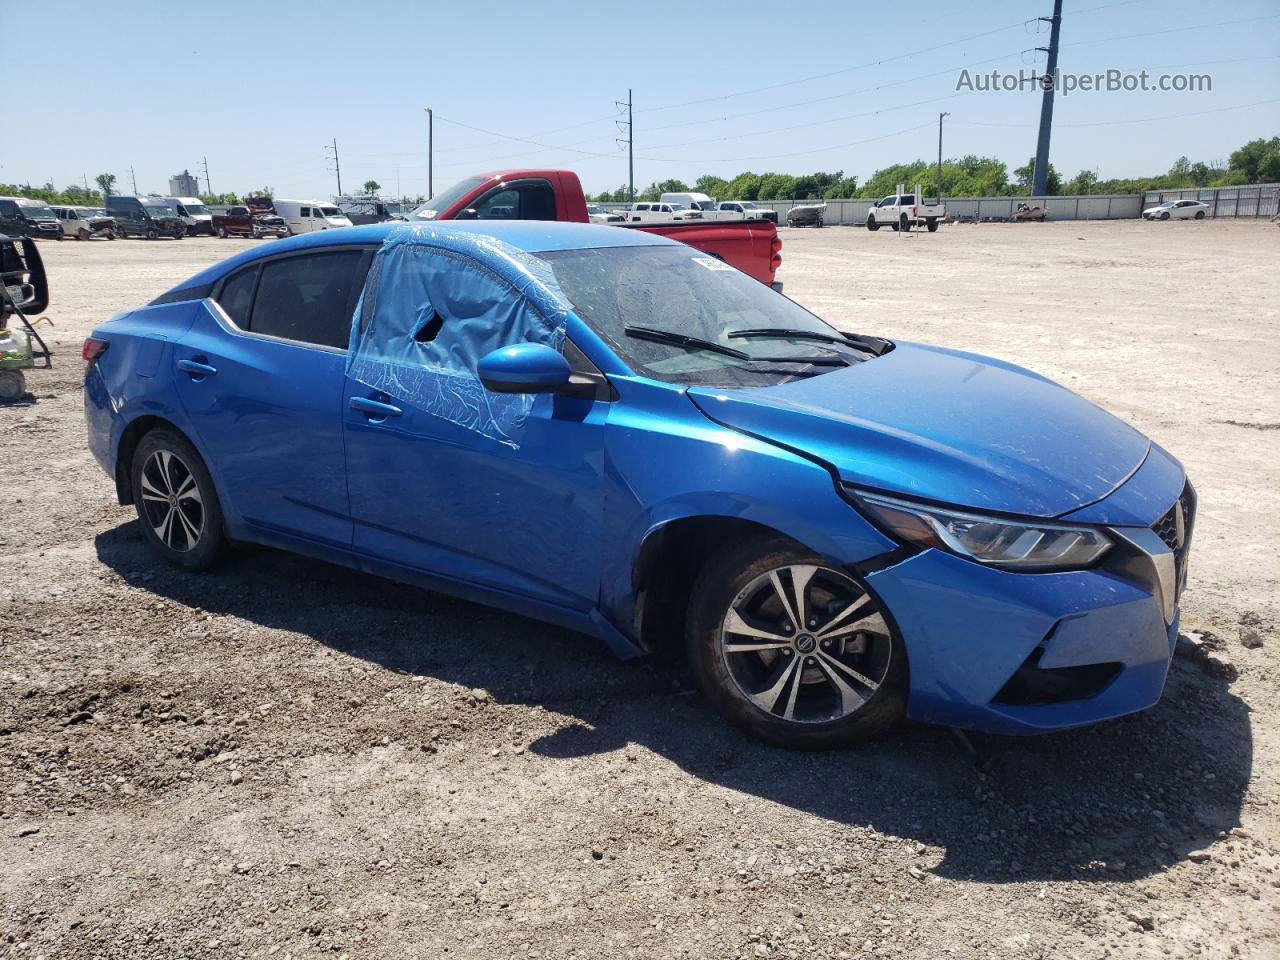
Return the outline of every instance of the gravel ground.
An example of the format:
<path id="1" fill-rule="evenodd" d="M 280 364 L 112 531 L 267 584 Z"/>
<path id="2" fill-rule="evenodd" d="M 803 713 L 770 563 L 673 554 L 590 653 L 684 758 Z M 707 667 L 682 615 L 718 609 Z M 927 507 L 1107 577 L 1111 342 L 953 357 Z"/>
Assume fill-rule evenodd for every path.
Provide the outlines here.
<path id="1" fill-rule="evenodd" d="M 271 550 L 246 550 L 213 575 L 189 576 L 153 564 L 130 508 L 122 508 L 85 447 L 78 344 L 92 326 L 251 241 L 44 243 L 54 289 L 56 368 L 30 376 L 31 400 L 0 409 L 0 556 L 0 956 L 17 958 L 398 957 L 1276 957 L 1280 950 L 1280 821 L 1277 817 L 1280 478 L 1280 232 L 1265 223 L 1113 223 L 953 226 L 913 238 L 849 229 L 784 231 L 788 294 L 848 328 L 997 354 L 1067 383 L 1132 422 L 1181 458 L 1199 487 L 1201 507 L 1179 648 L 1163 702 L 1144 714 L 1081 731 L 1029 739 L 961 738 L 946 730 L 907 724 L 876 745 L 847 753 L 797 754 L 764 747 L 725 727 L 673 666 L 617 663 L 596 641 L 522 619 Z"/>

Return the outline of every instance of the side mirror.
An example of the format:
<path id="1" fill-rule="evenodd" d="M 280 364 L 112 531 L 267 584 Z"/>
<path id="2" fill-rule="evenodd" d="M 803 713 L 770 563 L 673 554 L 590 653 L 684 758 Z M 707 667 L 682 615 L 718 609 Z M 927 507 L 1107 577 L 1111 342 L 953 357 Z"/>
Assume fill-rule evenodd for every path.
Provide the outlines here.
<path id="1" fill-rule="evenodd" d="M 488 390 L 498 393 L 552 393 L 566 390 L 570 385 L 571 369 L 563 354 L 544 344 L 524 343 L 494 350 L 479 360 L 478 371 L 481 381 Z"/>
<path id="2" fill-rule="evenodd" d="M 459 220 L 475 220 L 478 216 L 476 208 L 465 208 L 457 213 L 454 219 Z"/>

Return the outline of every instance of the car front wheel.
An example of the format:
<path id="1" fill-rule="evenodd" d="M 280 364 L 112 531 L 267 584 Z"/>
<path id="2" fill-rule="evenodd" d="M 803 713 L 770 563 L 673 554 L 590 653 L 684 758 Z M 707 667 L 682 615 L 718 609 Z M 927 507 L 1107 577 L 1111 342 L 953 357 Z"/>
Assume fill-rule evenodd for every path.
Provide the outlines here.
<path id="1" fill-rule="evenodd" d="M 880 228 L 873 215 L 867 219 L 866 226 L 869 231 L 874 232 Z"/>
<path id="2" fill-rule="evenodd" d="M 790 748 L 823 749 L 864 741 L 888 729 L 905 714 L 907 667 L 903 645 L 877 599 L 856 579 L 783 541 L 753 541 L 732 550 L 710 563 L 697 579 L 690 607 L 686 638 L 691 666 L 702 691 L 728 721 L 763 741 Z"/>
<path id="3" fill-rule="evenodd" d="M 166 562 L 188 570 L 202 570 L 216 562 L 225 545 L 222 514 L 211 476 L 195 448 L 177 432 L 162 427 L 146 434 L 135 449 L 132 464 L 133 500 L 148 540 Z"/>

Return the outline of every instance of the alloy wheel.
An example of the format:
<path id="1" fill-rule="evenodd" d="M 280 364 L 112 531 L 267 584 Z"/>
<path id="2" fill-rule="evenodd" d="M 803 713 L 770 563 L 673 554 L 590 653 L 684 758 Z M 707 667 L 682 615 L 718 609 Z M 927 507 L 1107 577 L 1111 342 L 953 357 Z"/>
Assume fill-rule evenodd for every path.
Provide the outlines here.
<path id="1" fill-rule="evenodd" d="M 188 552 L 197 545 L 204 530 L 205 510 L 198 484 L 190 468 L 180 457 L 168 450 L 157 450 L 148 457 L 141 471 L 141 496 L 146 520 L 159 540 L 168 548 L 180 553 Z"/>
<path id="2" fill-rule="evenodd" d="M 873 697 L 890 672 L 894 647 L 890 629 L 875 598 L 843 572 L 812 564 L 793 564 L 774 568 L 754 578 L 737 594 L 723 618 L 720 633 L 721 652 L 729 674 L 741 694 L 759 709 L 779 719 L 797 723 L 825 723 L 845 718 L 861 710 Z"/>

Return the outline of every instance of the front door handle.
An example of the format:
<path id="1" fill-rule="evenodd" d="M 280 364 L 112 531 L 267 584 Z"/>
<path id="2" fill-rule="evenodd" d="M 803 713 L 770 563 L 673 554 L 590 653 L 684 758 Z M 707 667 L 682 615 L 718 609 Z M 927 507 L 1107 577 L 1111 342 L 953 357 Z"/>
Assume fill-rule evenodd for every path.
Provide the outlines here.
<path id="1" fill-rule="evenodd" d="M 351 408 L 361 412 L 374 419 L 383 419 L 387 417 L 401 416 L 402 412 L 401 408 L 391 404 L 377 401 L 363 397 L 353 396 L 349 402 Z"/>
<path id="2" fill-rule="evenodd" d="M 192 360 L 184 359 L 178 361 L 176 365 L 179 370 L 186 372 L 192 376 L 197 378 L 211 376 L 217 374 L 217 369 L 210 365 Z"/>

